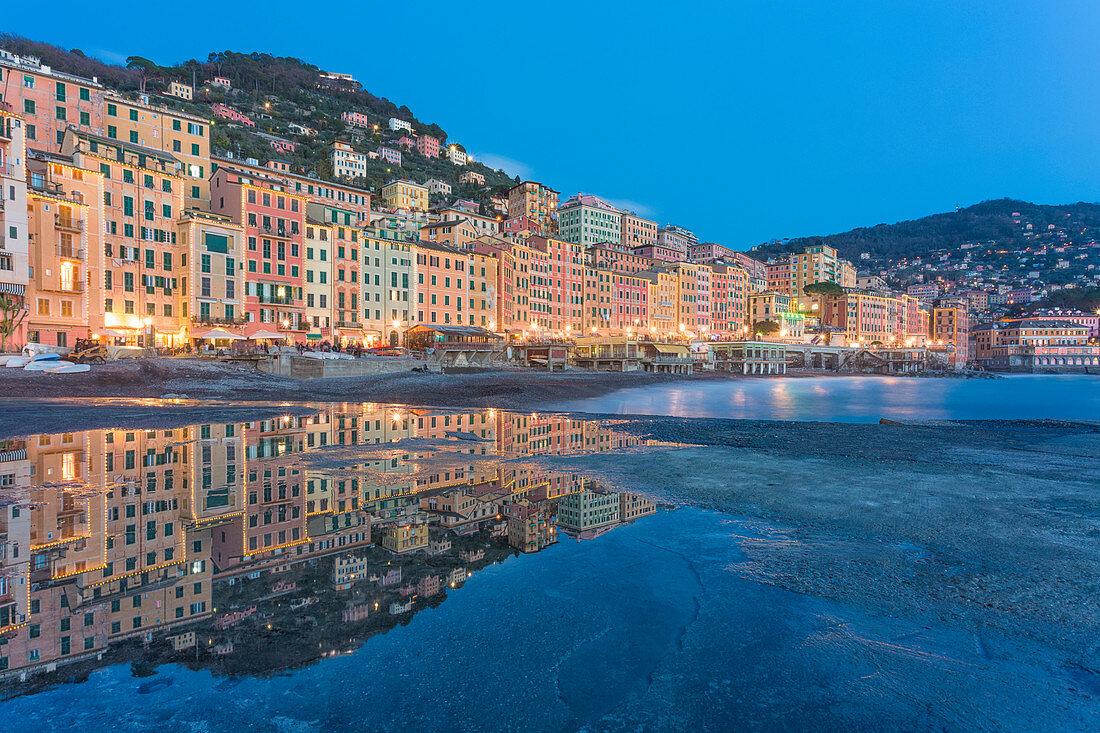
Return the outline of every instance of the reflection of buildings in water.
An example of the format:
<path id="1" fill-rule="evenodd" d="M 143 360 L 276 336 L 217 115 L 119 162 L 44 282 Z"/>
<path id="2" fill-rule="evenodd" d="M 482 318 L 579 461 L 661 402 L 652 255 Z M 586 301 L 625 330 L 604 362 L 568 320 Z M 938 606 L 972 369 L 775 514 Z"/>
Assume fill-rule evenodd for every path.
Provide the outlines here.
<path id="1" fill-rule="evenodd" d="M 183 650 L 258 670 L 307 661 L 344 648 L 445 597 L 444 590 L 460 587 L 471 573 L 514 552 L 537 552 L 557 541 L 558 523 L 591 493 L 582 476 L 524 464 L 522 457 L 608 451 L 645 443 L 595 424 L 548 415 L 525 415 L 488 410 L 458 412 L 348 403 L 332 405 L 314 415 L 166 430 L 97 430 L 0 442 L 0 641 L 0 678 L 23 675 L 77 660 L 93 660 L 117 639 L 163 640 L 164 654 Z M 245 655 L 262 613 L 303 640 L 285 660 Z M 614 522 L 627 522 L 655 511 L 652 502 L 615 492 Z M 331 624 L 313 633 L 300 626 L 306 606 L 310 616 L 332 612 Z M 609 526 L 604 512 L 579 525 Z M 355 628 L 355 633 L 339 642 L 333 629 Z"/>

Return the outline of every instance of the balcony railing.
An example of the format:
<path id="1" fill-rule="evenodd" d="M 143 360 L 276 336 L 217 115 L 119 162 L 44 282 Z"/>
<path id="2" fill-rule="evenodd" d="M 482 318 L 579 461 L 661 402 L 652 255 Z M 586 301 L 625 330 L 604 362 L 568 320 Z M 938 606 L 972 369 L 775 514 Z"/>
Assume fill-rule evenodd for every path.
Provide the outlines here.
<path id="1" fill-rule="evenodd" d="M 55 223 L 58 228 L 65 229 L 77 232 L 82 232 L 84 228 L 84 220 L 59 214 L 55 214 Z"/>
<path id="2" fill-rule="evenodd" d="M 229 319 L 221 317 L 216 317 L 196 315 L 191 317 L 191 322 L 198 324 L 225 325 L 243 325 L 247 322 L 245 318 L 235 318 Z"/>
<path id="3" fill-rule="evenodd" d="M 85 258 L 85 253 L 84 249 L 67 245 L 62 245 L 58 244 L 56 248 L 56 255 L 62 259 L 76 260 L 83 261 Z"/>
<path id="4" fill-rule="evenodd" d="M 295 305 L 295 298 L 288 296 L 282 296 L 262 295 L 260 296 L 255 296 L 258 303 L 263 304 L 286 305 Z"/>

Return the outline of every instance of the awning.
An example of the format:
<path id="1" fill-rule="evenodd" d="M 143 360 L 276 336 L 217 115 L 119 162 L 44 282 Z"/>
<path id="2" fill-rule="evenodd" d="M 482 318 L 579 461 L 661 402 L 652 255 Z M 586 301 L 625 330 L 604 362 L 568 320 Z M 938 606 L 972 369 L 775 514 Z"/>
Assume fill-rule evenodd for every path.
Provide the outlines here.
<path id="1" fill-rule="evenodd" d="M 244 337 L 227 331 L 220 328 L 215 328 L 208 332 L 197 337 L 204 340 L 244 340 Z"/>
<path id="2" fill-rule="evenodd" d="M 311 340 L 318 340 L 322 339 L 322 334 L 318 333 L 311 333 L 306 335 L 306 339 Z"/>
<path id="3" fill-rule="evenodd" d="M 118 330 L 114 329 L 104 329 L 98 332 L 99 335 L 111 337 L 127 337 L 129 334 L 123 331 Z"/>
<path id="4" fill-rule="evenodd" d="M 680 345 L 664 344 L 654 344 L 654 348 L 660 353 L 664 354 L 679 355 L 687 355 L 689 352 L 688 347 Z"/>
<path id="5" fill-rule="evenodd" d="M 248 336 L 247 339 L 251 340 L 262 339 L 283 339 L 288 337 L 286 335 L 273 332 L 266 330 L 260 330 Z"/>
<path id="6" fill-rule="evenodd" d="M 5 293 L 22 296 L 25 292 L 25 284 L 15 283 L 0 282 L 0 293 Z"/>

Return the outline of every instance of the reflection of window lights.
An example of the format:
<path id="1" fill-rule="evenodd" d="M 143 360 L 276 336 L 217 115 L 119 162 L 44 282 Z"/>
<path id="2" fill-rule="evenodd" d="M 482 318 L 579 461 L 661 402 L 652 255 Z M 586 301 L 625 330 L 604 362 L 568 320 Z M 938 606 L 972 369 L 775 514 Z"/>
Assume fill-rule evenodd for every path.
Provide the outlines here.
<path id="1" fill-rule="evenodd" d="M 62 457 L 62 476 L 63 480 L 72 480 L 76 478 L 76 453 L 65 453 Z"/>

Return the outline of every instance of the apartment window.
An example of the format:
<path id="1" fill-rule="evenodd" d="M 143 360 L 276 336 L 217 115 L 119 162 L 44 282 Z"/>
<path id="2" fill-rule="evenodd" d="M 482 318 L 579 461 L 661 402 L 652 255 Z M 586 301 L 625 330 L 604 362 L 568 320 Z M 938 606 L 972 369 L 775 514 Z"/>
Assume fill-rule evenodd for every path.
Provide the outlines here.
<path id="1" fill-rule="evenodd" d="M 114 104 L 107 104 L 107 116 L 117 117 L 117 106 Z"/>
<path id="2" fill-rule="evenodd" d="M 113 139 L 117 139 L 117 127 L 110 125 L 108 125 L 107 130 L 107 137 Z"/>

